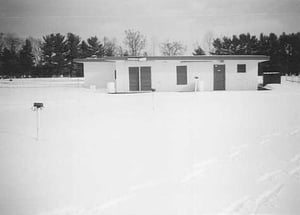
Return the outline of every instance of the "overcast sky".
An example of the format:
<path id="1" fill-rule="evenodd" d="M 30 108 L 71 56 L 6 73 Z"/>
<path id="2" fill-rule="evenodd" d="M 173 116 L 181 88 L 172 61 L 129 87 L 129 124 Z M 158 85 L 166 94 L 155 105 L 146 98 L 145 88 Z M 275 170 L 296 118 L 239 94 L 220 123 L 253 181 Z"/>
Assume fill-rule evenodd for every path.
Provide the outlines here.
<path id="1" fill-rule="evenodd" d="M 196 42 L 202 44 L 202 39 L 206 32 L 212 31 L 216 36 L 237 34 L 249 32 L 253 34 L 257 34 L 261 32 L 267 33 L 296 32 L 300 31 L 300 0 L 151 0 L 32 0 L 0 0 L 0 31 L 5 33 L 10 32 L 16 33 L 22 37 L 32 36 L 41 38 L 44 35 L 57 32 L 63 33 L 72 32 L 78 34 L 84 39 L 90 36 L 95 35 L 101 38 L 105 36 L 118 38 L 117 39 L 121 45 L 124 35 L 124 30 L 129 29 L 138 30 L 147 36 L 148 46 L 152 44 L 156 44 L 167 39 L 174 40 L 180 40 L 188 45 L 189 51 Z"/>

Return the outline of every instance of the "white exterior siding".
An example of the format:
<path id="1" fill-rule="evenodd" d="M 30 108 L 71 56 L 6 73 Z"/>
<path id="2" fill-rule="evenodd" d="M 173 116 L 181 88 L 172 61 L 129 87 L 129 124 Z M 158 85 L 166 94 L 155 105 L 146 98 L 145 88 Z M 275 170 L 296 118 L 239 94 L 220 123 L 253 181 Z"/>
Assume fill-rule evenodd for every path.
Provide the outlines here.
<path id="1" fill-rule="evenodd" d="M 204 85 L 204 90 L 213 90 L 213 71 L 212 73 L 213 66 L 211 62 L 192 62 L 170 61 L 147 61 L 143 62 L 135 61 L 121 61 L 116 63 L 117 77 L 116 84 L 117 92 L 125 92 L 129 91 L 129 67 L 137 67 L 150 66 L 151 68 L 152 88 L 158 91 L 193 91 L 195 84 L 195 76 L 198 76 L 200 81 L 203 81 Z M 187 67 L 187 85 L 177 85 L 177 79 L 176 66 L 184 66 L 185 64 Z"/>
<path id="2" fill-rule="evenodd" d="M 173 92 L 184 91 L 194 91 L 195 87 L 195 77 L 198 77 L 199 87 L 205 91 L 210 91 L 214 90 L 214 65 L 225 65 L 225 90 L 256 90 L 258 82 L 258 63 L 263 62 L 265 58 L 259 59 L 242 59 L 246 56 L 236 56 L 232 57 L 228 56 L 208 56 L 204 57 L 191 57 L 188 59 L 179 57 L 170 59 L 157 58 L 153 57 L 148 59 L 144 58 L 128 59 L 118 59 L 107 61 L 102 61 L 84 62 L 84 68 L 85 86 L 89 86 L 94 85 L 98 88 L 106 88 L 108 82 L 115 82 L 116 92 L 129 92 L 129 67 L 151 67 L 151 88 L 157 91 Z M 181 85 L 177 85 L 177 66 L 187 66 L 187 84 Z M 246 73 L 237 73 L 237 64 L 246 64 Z M 133 83 L 141 83 L 141 79 L 136 81 L 137 80 L 132 79 Z M 219 85 L 220 72 L 216 79 Z M 116 81 L 114 72 L 116 69 Z M 149 78 L 147 83 L 150 83 Z"/>
<path id="3" fill-rule="evenodd" d="M 258 62 L 256 61 L 227 61 L 225 64 L 226 77 L 225 78 L 226 82 L 225 84 L 226 90 L 255 90 L 257 89 L 258 81 Z M 237 64 L 246 64 L 246 72 L 244 73 L 238 73 L 237 70 Z"/>
<path id="4" fill-rule="evenodd" d="M 196 76 L 199 77 L 199 82 L 202 82 L 205 91 L 209 91 L 213 90 L 213 62 L 189 62 L 188 64 L 187 62 L 188 70 L 190 73 L 190 75 L 188 75 L 189 90 L 192 91 L 194 90 L 195 84 L 195 78 Z"/>
<path id="5" fill-rule="evenodd" d="M 84 63 L 84 78 L 85 80 L 84 85 L 88 87 L 93 85 L 97 88 L 106 88 L 107 83 L 109 82 L 113 82 L 114 80 L 114 71 L 116 67 L 115 66 L 115 62 L 87 62 L 89 63 Z"/>

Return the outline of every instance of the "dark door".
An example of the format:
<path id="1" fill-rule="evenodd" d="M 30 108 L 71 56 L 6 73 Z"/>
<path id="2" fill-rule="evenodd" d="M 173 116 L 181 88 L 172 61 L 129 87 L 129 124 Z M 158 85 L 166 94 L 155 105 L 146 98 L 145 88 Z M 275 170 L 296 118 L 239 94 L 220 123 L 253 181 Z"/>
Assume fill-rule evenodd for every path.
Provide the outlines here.
<path id="1" fill-rule="evenodd" d="M 225 90 L 225 65 L 214 65 L 214 90 Z"/>
<path id="2" fill-rule="evenodd" d="M 144 91 L 151 91 L 151 67 L 141 67 L 141 71 L 140 69 L 141 75 L 141 90 Z"/>
<path id="3" fill-rule="evenodd" d="M 129 90 L 132 91 L 139 91 L 139 67 L 129 67 Z"/>

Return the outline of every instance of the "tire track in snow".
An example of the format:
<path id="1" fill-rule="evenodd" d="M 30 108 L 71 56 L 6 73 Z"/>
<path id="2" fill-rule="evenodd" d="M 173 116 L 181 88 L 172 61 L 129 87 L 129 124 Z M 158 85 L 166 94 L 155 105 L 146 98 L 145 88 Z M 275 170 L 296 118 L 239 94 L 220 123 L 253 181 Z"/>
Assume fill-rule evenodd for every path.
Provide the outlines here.
<path id="1" fill-rule="evenodd" d="M 289 176 L 291 177 L 295 177 L 300 178 L 300 166 L 297 166 L 295 167 L 288 172 Z"/>
<path id="2" fill-rule="evenodd" d="M 282 134 L 279 132 L 273 132 L 275 133 L 266 134 L 262 136 L 262 138 L 258 143 L 258 145 L 263 145 L 268 144 L 271 140 L 272 138 L 280 136 Z"/>
<path id="3" fill-rule="evenodd" d="M 281 183 L 264 192 L 259 196 L 257 197 L 255 201 L 255 205 L 253 214 L 257 214 L 261 208 L 272 201 L 274 201 L 281 191 L 283 189 L 284 185 L 285 184 Z"/>
<path id="4" fill-rule="evenodd" d="M 193 170 L 182 178 L 181 183 L 185 184 L 186 183 L 190 182 L 201 176 L 207 171 L 216 165 L 229 159 L 231 161 L 240 158 L 242 154 L 245 150 L 249 148 L 250 145 L 248 144 L 244 144 L 233 148 L 229 153 L 225 154 L 225 157 L 221 158 L 214 158 L 199 162 L 194 164 L 193 166 Z"/>
<path id="5" fill-rule="evenodd" d="M 193 166 L 193 171 L 187 174 L 182 178 L 181 183 L 185 184 L 193 180 L 198 177 L 202 176 L 203 174 L 204 173 L 211 168 L 212 168 L 213 165 L 217 164 L 219 160 L 217 159 L 209 159 L 204 161 L 196 163 Z"/>
<path id="6" fill-rule="evenodd" d="M 143 183 L 136 185 L 134 185 L 130 187 L 128 192 L 118 197 L 112 199 L 108 201 L 97 205 L 91 208 L 66 208 L 50 212 L 44 213 L 40 213 L 40 215 L 90 215 L 101 214 L 106 210 L 118 205 L 136 196 L 137 195 L 137 191 L 153 188 L 158 186 L 169 181 L 171 181 L 167 178 L 159 180 L 154 180 Z"/>
<path id="7" fill-rule="evenodd" d="M 239 159 L 241 157 L 242 151 L 240 150 L 235 150 L 231 152 L 226 156 L 231 160 Z"/>
<path id="8" fill-rule="evenodd" d="M 224 214 L 241 214 L 241 211 L 248 202 L 249 204 L 250 198 L 247 196 L 231 204 L 225 209 L 220 214 L 220 215 L 222 214 L 226 215 Z"/>
<path id="9" fill-rule="evenodd" d="M 65 208 L 49 212 L 39 213 L 39 215 L 91 215 L 102 214 L 105 210 L 110 208 L 116 205 L 120 204 L 133 197 L 135 195 L 127 193 L 129 194 L 126 194 L 113 199 L 101 204 L 94 206 L 91 208 L 75 208 L 77 207 L 71 208 Z"/>
<path id="10" fill-rule="evenodd" d="M 226 156 L 226 158 L 230 158 L 228 159 L 233 160 L 240 159 L 243 152 L 245 152 L 245 150 L 249 148 L 249 144 L 244 144 L 233 148 Z"/>
<path id="11" fill-rule="evenodd" d="M 295 166 L 289 170 L 286 170 L 289 169 L 295 163 L 299 161 L 300 161 L 300 154 L 296 154 L 288 161 L 289 165 L 286 169 L 274 170 L 275 171 L 268 172 L 264 174 L 256 180 L 260 183 L 265 182 L 269 182 L 280 176 L 280 175 L 287 174 L 287 178 L 286 181 L 288 181 L 292 178 L 295 177 L 300 178 L 300 165 Z M 254 214 L 257 214 L 260 208 L 269 203 L 270 203 L 276 199 L 285 185 L 285 183 L 279 183 L 271 189 L 264 192 L 256 199 L 256 203 L 254 211 Z"/>
<path id="12" fill-rule="evenodd" d="M 264 145 L 271 141 L 271 139 L 269 138 L 265 138 L 261 140 L 258 144 L 260 145 Z"/>
<path id="13" fill-rule="evenodd" d="M 269 172 L 265 173 L 262 175 L 256 180 L 258 184 L 259 183 L 268 182 L 273 180 L 283 174 L 285 172 L 282 170 L 276 170 Z"/>
<path id="14" fill-rule="evenodd" d="M 55 210 L 48 212 L 44 212 L 38 214 L 40 215 L 81 215 L 86 214 L 86 211 L 82 208 L 73 208 L 70 207 L 66 208 Z"/>
<path id="15" fill-rule="evenodd" d="M 264 136 L 261 137 L 266 138 L 271 138 L 275 136 L 279 136 L 281 134 L 278 132 L 274 132 L 274 133 L 262 135 Z"/>
<path id="16" fill-rule="evenodd" d="M 167 178 L 159 180 L 154 180 L 148 181 L 144 183 L 139 184 L 131 186 L 129 189 L 129 192 L 134 192 L 150 188 L 153 188 L 168 182 L 171 180 Z"/>
<path id="17" fill-rule="evenodd" d="M 104 203 L 100 204 L 100 205 L 93 208 L 89 210 L 84 214 L 95 214 L 95 212 L 98 213 L 100 212 L 101 213 L 105 210 L 117 205 L 123 202 L 132 198 L 132 197 L 136 195 L 132 193 L 128 193 L 113 199 Z"/>

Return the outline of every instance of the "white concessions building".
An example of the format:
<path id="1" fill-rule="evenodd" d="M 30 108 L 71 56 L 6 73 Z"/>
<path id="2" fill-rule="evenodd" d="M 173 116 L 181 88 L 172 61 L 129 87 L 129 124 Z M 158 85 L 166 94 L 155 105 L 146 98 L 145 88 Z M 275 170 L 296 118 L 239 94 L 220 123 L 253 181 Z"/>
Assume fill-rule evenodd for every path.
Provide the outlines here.
<path id="1" fill-rule="evenodd" d="M 157 91 L 187 91 L 202 90 L 206 91 L 221 90 L 256 90 L 258 83 L 258 63 L 270 60 L 268 56 L 254 55 L 217 55 L 215 56 L 161 56 L 139 57 L 113 57 L 95 58 L 77 59 L 76 62 L 84 63 L 84 77 L 86 86 L 95 86 L 98 88 L 106 88 L 108 83 L 112 83 L 115 87 L 114 92 L 131 92 L 150 91 L 153 89 Z"/>

